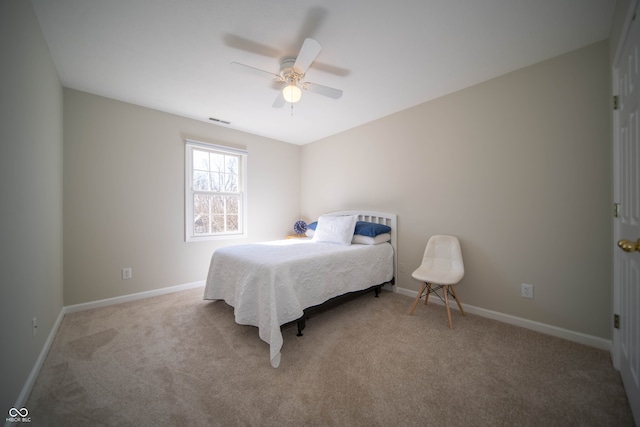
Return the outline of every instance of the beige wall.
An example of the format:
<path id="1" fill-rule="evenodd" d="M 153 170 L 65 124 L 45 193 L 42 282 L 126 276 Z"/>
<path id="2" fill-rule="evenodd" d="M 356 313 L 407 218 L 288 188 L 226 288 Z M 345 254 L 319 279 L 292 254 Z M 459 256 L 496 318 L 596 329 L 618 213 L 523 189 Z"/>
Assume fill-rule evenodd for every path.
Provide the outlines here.
<path id="1" fill-rule="evenodd" d="M 607 42 L 600 42 L 370 123 L 302 147 L 302 217 L 309 220 L 327 211 L 361 207 L 398 213 L 400 273 L 397 286 L 417 291 L 420 284 L 409 275 L 419 265 L 427 239 L 434 234 L 454 234 L 460 238 L 467 272 L 457 291 L 463 303 L 607 339 L 611 336 L 611 223 L 612 183 L 610 121 L 610 84 Z M 535 300 L 528 300 L 519 296 L 522 282 L 535 286 Z"/>
<path id="2" fill-rule="evenodd" d="M 0 339 L 2 345 L 2 362 L 0 366 L 0 410 L 4 415 L 15 404 L 63 306 L 63 232 L 62 228 L 63 158 L 63 94 L 61 85 L 30 2 L 14 0 L 0 2 L 0 53 L 2 60 L 0 71 L 0 188 Z M 38 322 L 37 335 L 33 337 L 31 323 L 35 316 Z"/>
<path id="3" fill-rule="evenodd" d="M 64 256 L 65 285 L 64 290 L 64 304 L 69 305 L 205 280 L 210 257 L 217 246 L 283 238 L 298 218 L 300 202 L 299 168 L 300 160 L 300 147 L 149 109 L 65 88 L 64 93 L 64 223 L 65 227 Z M 248 149 L 248 238 L 217 241 L 184 243 L 184 142 L 186 138 Z M 132 280 L 121 280 L 121 270 L 125 267 L 132 267 Z"/>

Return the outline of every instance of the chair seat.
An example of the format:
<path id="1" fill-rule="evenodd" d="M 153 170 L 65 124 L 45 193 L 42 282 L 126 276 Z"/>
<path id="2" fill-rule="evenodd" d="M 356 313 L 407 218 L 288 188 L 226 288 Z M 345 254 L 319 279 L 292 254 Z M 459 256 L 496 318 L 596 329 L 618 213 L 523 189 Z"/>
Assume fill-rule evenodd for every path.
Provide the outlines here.
<path id="1" fill-rule="evenodd" d="M 438 284 L 457 284 L 461 280 L 464 275 L 464 272 L 456 271 L 446 271 L 430 269 L 420 267 L 412 273 L 412 277 L 420 281 L 429 283 Z"/>

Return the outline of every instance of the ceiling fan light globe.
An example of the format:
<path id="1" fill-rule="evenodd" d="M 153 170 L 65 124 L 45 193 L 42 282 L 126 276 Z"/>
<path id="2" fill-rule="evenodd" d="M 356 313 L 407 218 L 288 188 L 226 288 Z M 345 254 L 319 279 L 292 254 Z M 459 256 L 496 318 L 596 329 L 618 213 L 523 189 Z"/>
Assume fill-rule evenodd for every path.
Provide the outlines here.
<path id="1" fill-rule="evenodd" d="M 301 95 L 302 93 L 301 89 L 294 84 L 289 84 L 284 88 L 282 92 L 284 99 L 288 102 L 293 103 L 297 102 L 301 99 Z"/>

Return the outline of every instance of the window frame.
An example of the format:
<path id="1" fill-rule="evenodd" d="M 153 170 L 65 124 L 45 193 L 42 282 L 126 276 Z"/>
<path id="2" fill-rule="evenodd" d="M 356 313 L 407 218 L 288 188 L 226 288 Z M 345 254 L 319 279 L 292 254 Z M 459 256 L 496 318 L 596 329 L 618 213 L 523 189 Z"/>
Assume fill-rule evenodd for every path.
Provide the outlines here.
<path id="1" fill-rule="evenodd" d="M 247 237 L 247 164 L 248 151 L 240 149 L 208 143 L 187 139 L 185 142 L 185 242 L 191 242 L 226 239 L 241 238 Z M 238 158 L 239 173 L 238 174 L 238 193 L 239 197 L 238 218 L 238 231 L 203 234 L 196 234 L 194 224 L 194 199 L 195 195 L 204 193 L 206 191 L 194 190 L 193 185 L 194 168 L 193 159 L 193 150 L 206 151 L 227 156 L 233 156 Z M 221 192 L 210 191 L 209 194 L 230 194 L 227 192 Z"/>

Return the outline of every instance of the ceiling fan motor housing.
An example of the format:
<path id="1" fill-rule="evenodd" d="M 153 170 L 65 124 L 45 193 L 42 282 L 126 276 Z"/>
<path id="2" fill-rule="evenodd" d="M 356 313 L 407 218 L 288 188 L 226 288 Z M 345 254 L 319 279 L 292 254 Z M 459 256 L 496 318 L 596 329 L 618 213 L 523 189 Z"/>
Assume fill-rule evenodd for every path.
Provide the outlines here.
<path id="1" fill-rule="evenodd" d="M 294 69 L 294 65 L 297 58 L 286 57 L 281 60 L 280 71 L 280 75 L 286 82 L 298 84 L 300 80 L 304 77 L 304 74 L 297 73 Z"/>

